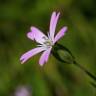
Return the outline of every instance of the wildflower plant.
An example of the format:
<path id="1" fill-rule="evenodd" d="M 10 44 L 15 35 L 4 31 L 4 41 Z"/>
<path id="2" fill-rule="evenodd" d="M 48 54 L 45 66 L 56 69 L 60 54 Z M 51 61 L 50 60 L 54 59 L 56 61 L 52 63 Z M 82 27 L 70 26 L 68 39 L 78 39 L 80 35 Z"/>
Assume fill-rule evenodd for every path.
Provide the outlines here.
<path id="1" fill-rule="evenodd" d="M 87 70 L 76 61 L 75 58 L 69 49 L 62 45 L 57 43 L 57 41 L 63 37 L 67 31 L 67 26 L 62 27 L 59 32 L 55 35 L 56 27 L 59 17 L 60 13 L 59 11 L 56 15 L 56 12 L 53 12 L 51 16 L 50 24 L 49 29 L 48 36 L 47 36 L 41 31 L 37 28 L 33 26 L 31 28 L 31 32 L 28 32 L 27 35 L 28 38 L 37 42 L 38 43 L 36 48 L 32 49 L 29 51 L 23 54 L 20 59 L 22 65 L 24 63 L 29 59 L 35 55 L 41 52 L 43 52 L 39 60 L 39 64 L 42 66 L 47 62 L 48 62 L 49 55 L 52 53 L 53 56 L 59 61 L 63 63 L 72 64 L 73 64 L 78 67 L 82 70 L 91 78 L 95 81 L 96 81 L 96 76 L 95 76 L 90 72 Z M 96 83 L 92 82 L 90 82 L 91 85 L 96 88 Z M 58 52 L 60 51 L 64 52 L 64 56 L 60 56 L 62 55 Z"/>

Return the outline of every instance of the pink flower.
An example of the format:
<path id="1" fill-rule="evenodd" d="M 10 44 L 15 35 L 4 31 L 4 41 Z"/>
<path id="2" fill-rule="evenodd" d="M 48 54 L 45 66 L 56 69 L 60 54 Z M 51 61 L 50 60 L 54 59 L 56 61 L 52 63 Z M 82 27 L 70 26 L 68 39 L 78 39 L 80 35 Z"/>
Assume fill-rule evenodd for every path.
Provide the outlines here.
<path id="1" fill-rule="evenodd" d="M 19 86 L 16 90 L 15 94 L 13 95 L 18 96 L 31 96 L 31 92 L 29 91 L 27 87 L 23 86 Z"/>
<path id="2" fill-rule="evenodd" d="M 32 49 L 21 56 L 20 61 L 21 59 L 21 64 L 25 63 L 27 60 L 38 53 L 43 52 L 40 58 L 39 63 L 41 66 L 48 61 L 49 56 L 51 52 L 52 48 L 57 41 L 62 37 L 63 37 L 66 31 L 67 31 L 67 27 L 65 26 L 62 28 L 60 30 L 55 37 L 55 31 L 57 23 L 60 13 L 60 12 L 56 14 L 56 12 L 53 12 L 51 17 L 49 30 L 48 35 L 49 36 L 47 36 L 37 28 L 33 26 L 31 28 L 31 32 L 28 32 L 27 37 L 32 40 L 34 40 L 38 43 L 39 43 L 37 46 L 37 48 Z"/>

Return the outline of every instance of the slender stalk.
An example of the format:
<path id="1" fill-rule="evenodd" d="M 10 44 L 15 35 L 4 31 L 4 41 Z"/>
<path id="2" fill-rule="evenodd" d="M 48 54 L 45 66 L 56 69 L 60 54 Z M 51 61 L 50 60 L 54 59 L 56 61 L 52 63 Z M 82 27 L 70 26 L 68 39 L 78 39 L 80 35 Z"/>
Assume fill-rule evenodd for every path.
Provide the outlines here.
<path id="1" fill-rule="evenodd" d="M 96 88 L 96 83 L 90 82 L 91 85 Z"/>
<path id="2" fill-rule="evenodd" d="M 86 74 L 94 80 L 96 81 L 96 76 L 95 76 L 91 73 L 78 63 L 75 61 L 74 64 L 84 71 Z"/>
<path id="3" fill-rule="evenodd" d="M 75 61 L 74 61 L 73 65 L 74 64 L 82 70 L 91 78 L 95 81 L 96 81 L 96 76 L 95 76 L 91 73 L 78 63 Z M 91 85 L 96 88 L 96 83 L 92 82 L 90 82 Z"/>

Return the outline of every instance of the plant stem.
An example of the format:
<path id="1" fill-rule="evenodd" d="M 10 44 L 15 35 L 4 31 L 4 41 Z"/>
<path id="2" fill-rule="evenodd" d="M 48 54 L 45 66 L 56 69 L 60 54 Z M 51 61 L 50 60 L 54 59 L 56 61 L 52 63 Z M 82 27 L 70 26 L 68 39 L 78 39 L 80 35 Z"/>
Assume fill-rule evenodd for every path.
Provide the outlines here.
<path id="1" fill-rule="evenodd" d="M 78 63 L 76 61 L 72 64 L 74 64 L 84 71 L 87 75 L 96 81 L 96 77 L 91 73 Z"/>
<path id="2" fill-rule="evenodd" d="M 95 81 L 96 81 L 96 77 L 91 73 L 78 63 L 75 61 L 74 61 L 73 65 L 74 64 L 82 70 L 91 78 Z M 91 85 L 96 88 L 96 84 L 94 82 L 90 82 Z"/>

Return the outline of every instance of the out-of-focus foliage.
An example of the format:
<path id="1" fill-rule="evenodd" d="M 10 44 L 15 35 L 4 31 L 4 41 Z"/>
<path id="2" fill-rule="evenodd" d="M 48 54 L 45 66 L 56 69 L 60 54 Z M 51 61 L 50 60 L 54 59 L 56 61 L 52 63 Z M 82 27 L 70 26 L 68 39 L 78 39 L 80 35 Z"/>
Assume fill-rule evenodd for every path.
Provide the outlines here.
<path id="1" fill-rule="evenodd" d="M 22 54 L 27 51 L 35 47 L 35 43 L 26 37 L 26 33 L 30 31 L 30 26 L 35 26 L 42 30 L 42 31 L 46 33 L 48 32 L 50 17 L 53 11 L 60 11 L 61 13 L 59 22 L 57 28 L 57 32 L 63 25 L 67 25 L 68 27 L 68 31 L 65 36 L 65 37 L 60 40 L 59 43 L 63 45 L 68 47 L 74 55 L 79 63 L 95 75 L 96 75 L 96 0 L 0 0 L 0 96 L 14 96 L 15 91 L 18 86 L 23 85 L 27 86 L 25 85 L 31 86 L 32 90 L 32 96 L 96 96 L 96 89 L 88 83 L 93 80 L 87 76 L 84 72 L 75 66 L 74 65 L 61 63 L 58 61 L 52 56 L 50 56 L 49 61 L 42 67 L 38 64 L 38 60 L 40 55 L 37 55 L 31 59 L 23 65 L 21 65 L 19 59 Z"/>

